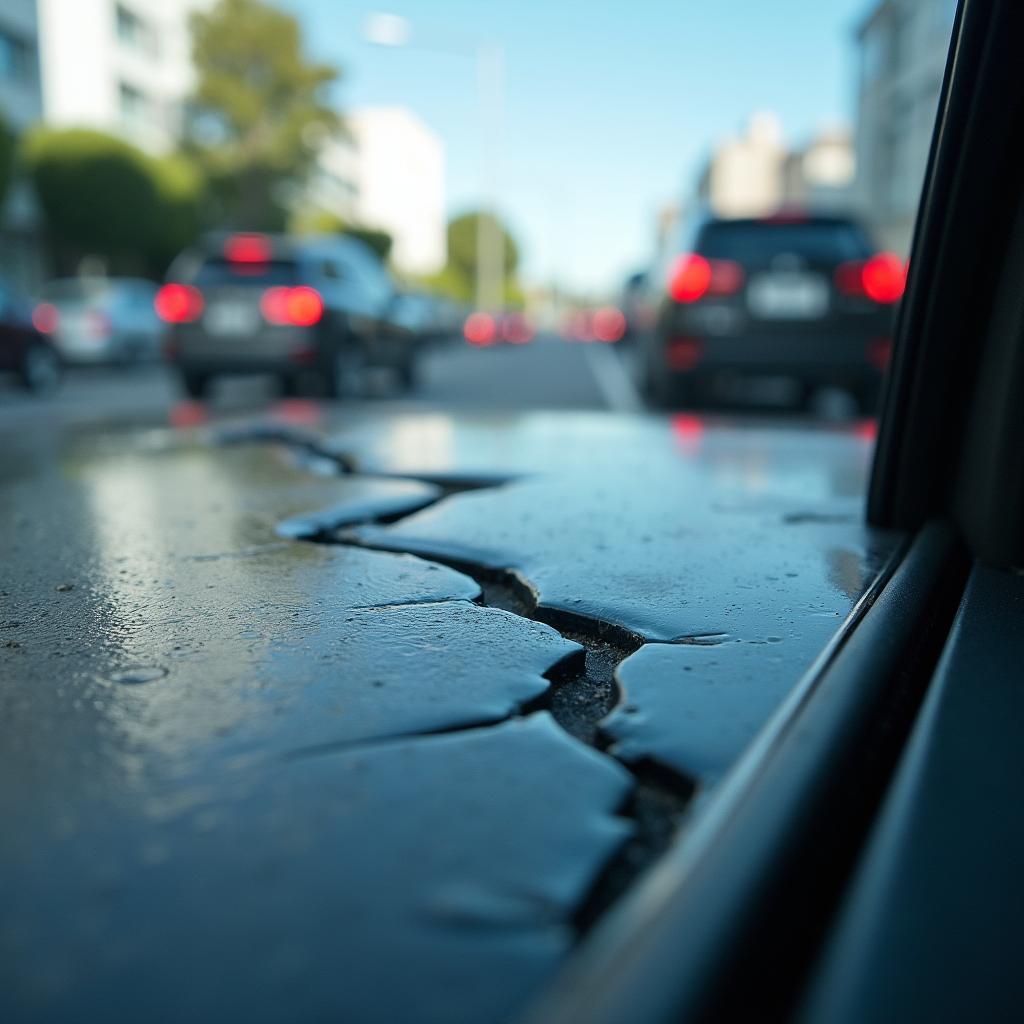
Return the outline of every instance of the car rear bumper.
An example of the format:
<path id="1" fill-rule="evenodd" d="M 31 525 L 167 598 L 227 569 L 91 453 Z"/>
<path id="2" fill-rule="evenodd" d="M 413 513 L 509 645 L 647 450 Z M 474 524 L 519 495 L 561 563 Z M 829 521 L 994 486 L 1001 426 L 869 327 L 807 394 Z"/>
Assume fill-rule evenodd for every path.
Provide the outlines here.
<path id="1" fill-rule="evenodd" d="M 167 358 L 184 370 L 214 374 L 282 373 L 325 368 L 330 362 L 335 342 L 326 334 L 317 330 L 294 328 L 269 331 L 244 338 L 219 338 L 194 329 L 175 331 L 167 341 Z M 388 365 L 402 363 L 409 355 L 415 340 L 405 334 L 383 335 L 356 339 L 350 336 L 339 343 L 359 345 L 367 362 L 372 365 Z"/>
<path id="2" fill-rule="evenodd" d="M 729 337 L 706 337 L 675 333 L 661 339 L 660 352 L 666 372 L 684 374 L 732 373 L 747 375 L 777 375 L 824 382 L 837 379 L 877 379 L 885 367 L 891 342 L 887 333 L 850 335 L 820 334 L 801 336 L 752 335 Z"/>
<path id="3" fill-rule="evenodd" d="M 111 362 L 117 359 L 121 353 L 114 339 L 106 338 L 95 340 L 91 339 L 63 338 L 57 337 L 55 345 L 63 361 L 68 364 L 87 365 L 99 365 Z"/>

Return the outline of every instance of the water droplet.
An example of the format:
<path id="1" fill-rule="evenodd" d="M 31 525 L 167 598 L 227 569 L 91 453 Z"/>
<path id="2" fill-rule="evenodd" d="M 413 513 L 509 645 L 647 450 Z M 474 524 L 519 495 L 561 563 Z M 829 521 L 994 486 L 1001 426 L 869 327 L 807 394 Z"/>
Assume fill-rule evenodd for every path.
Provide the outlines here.
<path id="1" fill-rule="evenodd" d="M 128 685 L 137 685 L 155 681 L 167 675 L 167 669 L 157 666 L 137 666 L 111 673 L 109 677 L 112 682 Z"/>

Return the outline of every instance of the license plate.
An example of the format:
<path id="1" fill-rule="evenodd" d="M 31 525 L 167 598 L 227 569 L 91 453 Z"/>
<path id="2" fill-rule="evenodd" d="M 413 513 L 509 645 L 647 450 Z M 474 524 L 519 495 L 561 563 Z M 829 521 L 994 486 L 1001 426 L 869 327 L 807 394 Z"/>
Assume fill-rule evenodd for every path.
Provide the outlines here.
<path id="1" fill-rule="evenodd" d="M 750 282 L 747 292 L 748 307 L 751 313 L 763 319 L 812 319 L 825 315 L 828 305 L 828 287 L 823 279 L 814 275 L 794 273 L 777 273 L 758 276 Z"/>
<path id="2" fill-rule="evenodd" d="M 209 306 L 203 318 L 203 324 L 210 333 L 222 335 L 238 335 L 251 333 L 257 326 L 257 311 L 247 304 L 222 302 Z"/>

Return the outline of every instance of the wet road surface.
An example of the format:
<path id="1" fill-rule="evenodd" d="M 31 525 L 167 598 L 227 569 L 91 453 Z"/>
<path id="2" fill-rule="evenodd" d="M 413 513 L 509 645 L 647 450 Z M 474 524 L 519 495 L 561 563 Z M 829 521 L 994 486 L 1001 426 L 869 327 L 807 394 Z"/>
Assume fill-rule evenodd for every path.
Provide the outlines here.
<path id="1" fill-rule="evenodd" d="M 567 343 L 552 335 L 543 335 L 532 344 L 478 349 L 455 338 L 428 347 L 420 362 L 417 384 L 408 395 L 400 395 L 387 377 L 367 381 L 367 400 L 374 404 L 398 402 L 404 406 L 434 406 L 447 408 L 534 409 L 633 409 L 639 405 L 624 361 L 607 347 Z M 43 400 L 24 393 L 15 384 L 0 377 L 0 436 L 6 431 L 54 425 L 166 423 L 181 395 L 174 372 L 158 364 L 124 368 L 102 367 L 70 368 L 60 392 Z M 235 415 L 259 409 L 275 394 L 276 385 L 271 379 L 239 378 L 217 382 L 213 405 L 214 414 Z"/>
<path id="2" fill-rule="evenodd" d="M 585 412 L 444 412 L 387 403 L 334 406 L 290 402 L 270 416 L 198 409 L 177 428 L 8 431 L 1 502 L 9 525 L 0 624 L 0 695 L 7 738 L 0 752 L 0 868 L 9 892 L 0 909 L 0 1016 L 5 1020 L 343 1019 L 349 1021 L 506 1021 L 522 1011 L 615 898 L 665 847 L 697 795 L 716 785 L 876 577 L 899 539 L 867 531 L 859 519 L 871 441 L 854 430 L 749 429 L 723 421 Z"/>

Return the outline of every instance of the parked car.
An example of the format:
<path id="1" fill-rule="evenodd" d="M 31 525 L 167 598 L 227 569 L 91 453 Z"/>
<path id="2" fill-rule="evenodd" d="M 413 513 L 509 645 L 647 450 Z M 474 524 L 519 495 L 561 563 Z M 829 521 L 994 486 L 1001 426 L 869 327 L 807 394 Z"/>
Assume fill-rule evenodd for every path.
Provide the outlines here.
<path id="1" fill-rule="evenodd" d="M 32 305 L 6 282 L 0 278 L 0 371 L 16 374 L 23 387 L 36 394 L 50 394 L 60 383 L 62 372 L 60 356 L 47 338 L 33 323 Z"/>
<path id="2" fill-rule="evenodd" d="M 441 320 L 440 300 L 428 293 L 417 291 L 402 291 L 396 301 L 395 320 L 414 334 L 419 341 L 428 343 L 438 340 L 444 332 Z"/>
<path id="3" fill-rule="evenodd" d="M 160 356 L 165 327 L 153 309 L 157 286 L 154 282 L 142 278 L 79 277 L 53 280 L 42 288 L 36 318 L 39 325 L 52 339 L 66 362 L 81 364 L 114 363 L 123 364 L 157 360 Z"/>
<path id="4" fill-rule="evenodd" d="M 785 211 L 770 217 L 741 219 L 700 218 L 686 229 L 662 280 L 663 294 L 655 328 L 647 334 L 641 361 L 641 384 L 650 403 L 661 406 L 687 405 L 715 398 L 736 381 L 769 377 L 795 382 L 801 394 L 814 387 L 837 386 L 851 390 L 866 411 L 876 406 L 881 377 L 889 358 L 895 306 L 904 292 L 905 266 L 897 256 L 876 251 L 863 227 L 849 217 Z"/>
<path id="5" fill-rule="evenodd" d="M 403 291 L 399 296 L 395 319 L 414 333 L 421 340 L 433 344 L 458 338 L 468 312 L 453 300 L 423 291 Z"/>
<path id="6" fill-rule="evenodd" d="M 168 358 L 178 367 L 185 392 L 196 399 L 205 395 L 212 379 L 227 374 L 269 373 L 279 377 L 286 392 L 301 391 L 312 378 L 320 392 L 332 398 L 356 390 L 367 367 L 389 367 L 403 386 L 412 386 L 417 348 L 413 332 L 399 322 L 399 294 L 388 272 L 372 251 L 356 239 L 337 236 L 298 239 L 262 234 L 212 235 L 177 258 L 154 302 L 158 315 L 171 326 L 167 348 Z"/>
<path id="7" fill-rule="evenodd" d="M 620 308 L 625 320 L 625 326 L 621 341 L 631 342 L 638 336 L 652 327 L 656 316 L 656 307 L 650 300 L 649 273 L 645 270 L 632 273 L 623 284 L 620 299 Z"/>

